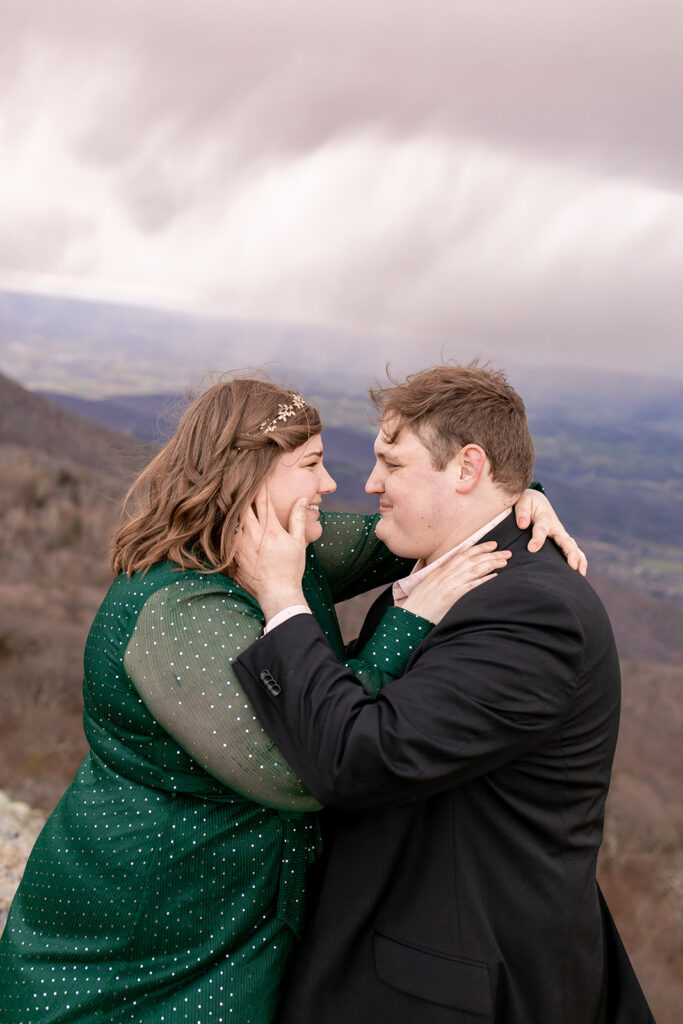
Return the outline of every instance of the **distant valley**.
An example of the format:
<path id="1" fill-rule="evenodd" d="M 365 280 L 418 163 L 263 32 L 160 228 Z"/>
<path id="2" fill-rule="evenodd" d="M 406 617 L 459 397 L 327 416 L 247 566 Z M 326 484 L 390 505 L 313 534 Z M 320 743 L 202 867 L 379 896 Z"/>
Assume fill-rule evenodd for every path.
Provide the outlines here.
<path id="1" fill-rule="evenodd" d="M 332 361 L 335 387 L 360 389 L 367 375 L 372 344 L 364 337 L 326 327 L 238 319 L 214 318 L 186 312 L 0 290 L 0 370 L 32 388 L 99 398 L 109 396 L 180 390 L 216 373 L 256 366 L 295 386 L 306 387 L 314 380 L 325 380 Z M 381 364 L 368 372 L 383 369 Z"/>

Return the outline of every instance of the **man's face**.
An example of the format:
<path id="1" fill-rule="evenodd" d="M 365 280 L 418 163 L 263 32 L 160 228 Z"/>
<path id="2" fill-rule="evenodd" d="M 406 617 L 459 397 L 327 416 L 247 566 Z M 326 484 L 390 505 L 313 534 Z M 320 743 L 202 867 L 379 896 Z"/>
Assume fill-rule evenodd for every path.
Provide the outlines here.
<path id="1" fill-rule="evenodd" d="M 453 459 L 443 472 L 435 469 L 429 452 L 412 430 L 404 426 L 393 444 L 388 441 L 387 435 L 381 427 L 375 442 L 375 466 L 365 486 L 366 493 L 378 495 L 381 518 L 376 530 L 377 536 L 397 555 L 431 562 L 454 547 L 458 542 L 454 505 L 455 490 L 454 485 L 459 473 Z"/>

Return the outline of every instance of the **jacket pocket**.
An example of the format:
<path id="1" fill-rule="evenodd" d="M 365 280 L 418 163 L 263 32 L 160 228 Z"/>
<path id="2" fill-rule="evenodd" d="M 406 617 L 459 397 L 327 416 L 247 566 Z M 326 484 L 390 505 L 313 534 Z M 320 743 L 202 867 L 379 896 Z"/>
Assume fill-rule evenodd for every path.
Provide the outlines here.
<path id="1" fill-rule="evenodd" d="M 376 932 L 374 936 L 374 949 L 377 974 L 386 983 L 397 989 L 427 1001 L 458 1009 L 466 1012 L 484 1015 L 491 1013 L 492 1005 L 489 971 L 486 963 L 426 950 L 397 941 Z"/>

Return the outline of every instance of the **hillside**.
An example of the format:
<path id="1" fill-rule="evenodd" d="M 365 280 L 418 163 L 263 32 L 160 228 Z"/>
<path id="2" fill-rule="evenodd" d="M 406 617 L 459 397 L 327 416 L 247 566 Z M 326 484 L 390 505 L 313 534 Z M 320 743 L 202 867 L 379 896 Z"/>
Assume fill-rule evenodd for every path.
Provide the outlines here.
<path id="1" fill-rule="evenodd" d="M 24 801 L 34 808 L 50 811 L 71 779 L 86 750 L 82 727 L 81 675 L 83 645 L 93 616 L 111 578 L 104 553 L 129 477 L 110 468 L 145 455 L 135 439 L 95 425 L 0 377 L 0 657 L 3 714 L 0 718 L 0 787 L 11 803 L 0 799 L 0 843 L 4 848 L 2 806 L 33 826 L 39 817 L 11 802 Z M 680 629 L 680 605 L 591 570 L 592 581 L 605 600 L 614 623 L 623 660 L 623 714 L 599 877 L 660 1024 L 673 1024 L 683 996 L 683 810 L 680 799 L 680 738 L 683 710 L 683 633 Z M 345 485 L 340 496 L 357 494 L 359 464 L 366 461 L 371 438 L 333 427 L 326 436 L 330 467 Z M 361 599 L 339 608 L 346 635 L 356 633 L 368 599 Z M 18 846 L 10 842 L 8 850 L 16 861 Z"/>
<path id="2" fill-rule="evenodd" d="M 118 519 L 122 499 L 134 469 L 152 450 L 136 439 L 115 432 L 71 414 L 0 375 L 0 649 L 3 713 L 0 717 L 0 786 L 19 792 L 37 806 L 51 807 L 64 787 L 84 749 L 80 686 L 83 643 L 94 613 L 111 578 L 106 562 L 107 540 Z"/>
<path id="3" fill-rule="evenodd" d="M 48 400 L 29 391 L 0 372 L 0 444 L 13 444 L 25 449 L 36 450 L 51 458 L 68 460 L 78 465 L 109 473 L 124 468 L 129 469 L 146 459 L 150 451 L 149 445 L 131 435 L 122 434 L 92 420 L 83 418 Z"/>

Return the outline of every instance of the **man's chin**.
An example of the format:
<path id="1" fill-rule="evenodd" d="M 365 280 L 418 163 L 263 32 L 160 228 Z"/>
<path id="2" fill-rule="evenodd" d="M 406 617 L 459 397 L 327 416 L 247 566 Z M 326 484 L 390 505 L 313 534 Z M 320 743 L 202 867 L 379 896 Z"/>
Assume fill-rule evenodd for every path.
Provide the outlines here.
<path id="1" fill-rule="evenodd" d="M 393 536 L 391 530 L 387 525 L 384 520 L 380 519 L 376 527 L 376 535 L 395 556 L 403 558 L 409 558 L 413 557 L 410 551 L 405 550 L 408 545 L 406 542 L 402 543 L 402 538 Z"/>

